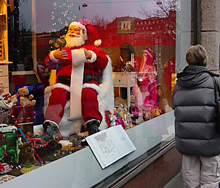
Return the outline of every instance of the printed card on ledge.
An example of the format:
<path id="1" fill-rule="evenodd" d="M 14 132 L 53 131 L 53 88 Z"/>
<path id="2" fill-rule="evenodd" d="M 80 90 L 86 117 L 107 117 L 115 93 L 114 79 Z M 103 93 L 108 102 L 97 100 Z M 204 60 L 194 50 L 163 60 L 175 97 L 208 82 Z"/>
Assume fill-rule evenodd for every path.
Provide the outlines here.
<path id="1" fill-rule="evenodd" d="M 133 144 L 128 136 L 126 132 L 122 127 L 122 126 L 118 125 L 107 129 L 87 137 L 86 136 L 86 141 L 87 141 L 95 156 L 103 169 L 107 167 L 118 160 L 132 152 L 136 150 L 135 146 Z"/>

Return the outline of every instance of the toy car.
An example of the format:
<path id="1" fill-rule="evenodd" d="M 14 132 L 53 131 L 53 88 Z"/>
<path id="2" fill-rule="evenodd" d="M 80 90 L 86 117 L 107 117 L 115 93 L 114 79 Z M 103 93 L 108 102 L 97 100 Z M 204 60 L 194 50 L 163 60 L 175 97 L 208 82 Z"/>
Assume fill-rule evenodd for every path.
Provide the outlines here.
<path id="1" fill-rule="evenodd" d="M 4 162 L 0 162 L 0 174 L 4 174 L 10 172 L 12 170 L 13 166 L 8 164 Z"/>
<path id="2" fill-rule="evenodd" d="M 4 133 L 7 132 L 14 132 L 14 134 L 17 130 L 18 129 L 14 126 L 9 126 L 6 124 L 0 124 L 0 132 Z"/>
<path id="3" fill-rule="evenodd" d="M 60 140 L 59 142 L 62 146 L 61 151 L 66 150 L 73 150 L 73 144 L 68 140 Z"/>

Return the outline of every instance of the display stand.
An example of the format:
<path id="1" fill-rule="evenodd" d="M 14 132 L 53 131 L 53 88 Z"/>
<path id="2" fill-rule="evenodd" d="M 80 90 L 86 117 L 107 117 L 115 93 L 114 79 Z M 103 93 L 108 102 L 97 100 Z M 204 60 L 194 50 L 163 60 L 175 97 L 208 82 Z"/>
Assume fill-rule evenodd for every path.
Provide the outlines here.
<path id="1" fill-rule="evenodd" d="M 1 184 L 1 188 L 9 188 L 16 187 L 29 188 L 50 187 L 57 188 L 64 187 L 68 188 L 75 187 L 79 188 L 92 187 L 101 181 L 112 175 L 120 169 L 124 168 L 129 162 L 133 161 L 146 152 L 157 145 L 161 142 L 163 135 L 163 139 L 170 137 L 174 137 L 174 115 L 172 111 L 157 117 L 151 120 L 143 123 L 131 129 L 126 130 L 126 133 L 134 144 L 136 148 L 136 150 L 128 155 L 127 155 L 111 165 L 108 168 L 102 169 L 96 159 L 89 146 L 79 151 L 69 155 L 37 169 L 13 179 L 5 183 Z M 161 130 L 161 127 L 167 127 L 169 132 L 166 135 L 158 130 Z M 158 135 L 154 136 L 156 132 Z"/>
<path id="2" fill-rule="evenodd" d="M 4 90 L 4 94 L 9 93 L 9 86 L 8 69 L 8 64 L 13 63 L 8 61 L 8 35 L 7 12 L 7 0 L 0 0 L 0 84 L 3 84 L 5 89 Z"/>
<path id="3" fill-rule="evenodd" d="M 92 135 L 86 138 L 86 140 L 102 168 L 103 169 L 107 167 L 123 157 L 136 150 L 136 148 L 131 141 L 128 136 L 124 129 L 123 129 L 121 125 L 117 125 L 119 126 L 112 127 Z"/>
<path id="4" fill-rule="evenodd" d="M 113 81 L 113 86 L 116 87 L 126 87 L 127 89 L 127 104 L 129 110 L 130 104 L 130 87 L 132 87 L 137 83 L 136 74 L 135 72 L 125 72 L 127 73 L 121 72 L 114 72 L 112 73 Z"/>

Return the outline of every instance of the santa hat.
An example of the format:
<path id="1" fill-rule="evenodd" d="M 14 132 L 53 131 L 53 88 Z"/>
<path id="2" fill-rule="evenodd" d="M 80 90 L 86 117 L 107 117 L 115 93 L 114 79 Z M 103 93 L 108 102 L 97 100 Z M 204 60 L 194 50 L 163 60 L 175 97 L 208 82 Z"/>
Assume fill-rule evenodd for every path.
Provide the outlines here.
<path id="1" fill-rule="evenodd" d="M 90 21 L 84 18 L 81 19 L 80 19 L 77 21 L 71 22 L 70 25 L 76 26 L 80 28 L 85 30 L 86 33 L 84 34 L 87 34 L 88 40 L 90 43 L 94 43 L 95 46 L 97 46 L 101 45 L 102 42 L 101 39 L 98 39 L 98 34 L 95 28 Z"/>

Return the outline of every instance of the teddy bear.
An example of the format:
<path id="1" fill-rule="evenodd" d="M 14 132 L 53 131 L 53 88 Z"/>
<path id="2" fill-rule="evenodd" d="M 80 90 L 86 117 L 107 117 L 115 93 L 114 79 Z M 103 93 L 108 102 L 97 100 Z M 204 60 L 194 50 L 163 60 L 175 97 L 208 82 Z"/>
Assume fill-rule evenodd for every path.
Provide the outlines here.
<path id="1" fill-rule="evenodd" d="M 130 106 L 135 106 L 135 96 L 134 95 L 130 95 Z"/>
<path id="2" fill-rule="evenodd" d="M 30 105 L 34 106 L 36 104 L 36 100 L 33 100 L 34 96 L 31 94 L 29 94 L 29 91 L 27 86 L 25 86 L 23 87 L 18 89 L 18 93 L 20 96 L 20 105 L 23 106 Z"/>
<path id="3" fill-rule="evenodd" d="M 19 156 L 19 164 L 22 166 L 31 165 L 37 163 L 38 163 L 38 162 L 35 157 L 33 146 L 33 143 L 31 142 L 26 142 L 21 145 L 19 145 L 19 151 L 20 149 Z"/>
<path id="4" fill-rule="evenodd" d="M 125 107 L 123 108 L 127 108 L 127 100 L 120 97 L 116 97 L 114 101 L 115 107 L 120 107 L 121 104 Z"/>

